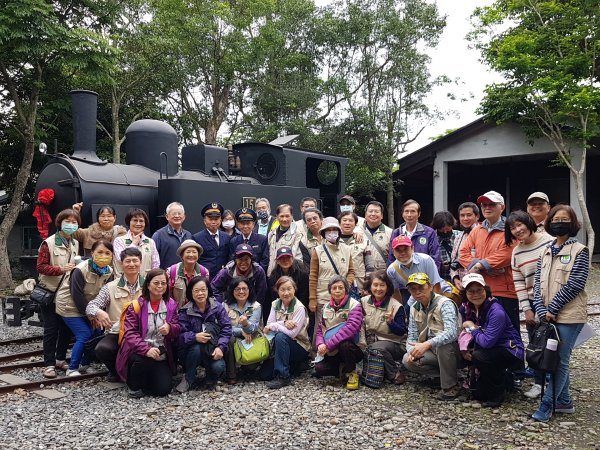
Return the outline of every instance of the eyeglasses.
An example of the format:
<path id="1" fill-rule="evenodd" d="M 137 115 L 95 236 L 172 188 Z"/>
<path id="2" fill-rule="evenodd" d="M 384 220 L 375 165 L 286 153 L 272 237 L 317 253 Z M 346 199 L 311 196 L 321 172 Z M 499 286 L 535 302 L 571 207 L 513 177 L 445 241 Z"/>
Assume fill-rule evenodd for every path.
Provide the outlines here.
<path id="1" fill-rule="evenodd" d="M 551 223 L 571 223 L 571 222 L 570 218 L 566 218 L 554 217 L 551 221 Z"/>
<path id="2" fill-rule="evenodd" d="M 492 208 L 497 206 L 499 204 L 497 203 L 481 203 L 481 207 L 484 208 Z"/>
<path id="3" fill-rule="evenodd" d="M 193 289 L 192 292 L 194 294 L 203 293 L 207 293 L 208 291 L 208 289 L 206 288 L 201 288 L 199 289 Z"/>
<path id="4" fill-rule="evenodd" d="M 234 289 L 234 292 L 244 292 L 249 291 L 249 288 L 247 287 L 238 287 Z"/>
<path id="5" fill-rule="evenodd" d="M 155 283 L 154 281 L 150 283 L 151 285 L 159 287 L 162 286 L 167 286 L 167 282 L 166 281 L 164 282 L 156 281 Z"/>

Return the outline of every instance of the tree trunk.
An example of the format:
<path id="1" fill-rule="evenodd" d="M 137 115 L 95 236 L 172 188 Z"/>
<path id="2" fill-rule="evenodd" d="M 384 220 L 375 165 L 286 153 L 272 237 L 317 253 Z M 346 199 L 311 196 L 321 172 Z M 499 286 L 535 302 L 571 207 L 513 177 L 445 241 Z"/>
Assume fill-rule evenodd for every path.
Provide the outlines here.
<path id="1" fill-rule="evenodd" d="M 590 218 L 583 190 L 583 185 L 582 174 L 578 171 L 572 171 L 572 175 L 574 179 L 578 201 L 582 214 L 582 220 L 587 236 L 587 246 L 589 250 L 590 265 L 591 267 L 595 243 L 595 233 Z"/>
<path id="2" fill-rule="evenodd" d="M 216 144 L 218 129 L 214 119 L 210 119 L 207 121 L 207 125 L 205 131 L 205 137 L 204 142 L 209 145 L 216 145 Z"/>
<path id="3" fill-rule="evenodd" d="M 21 208 L 22 200 L 31 170 L 34 153 L 34 149 L 35 117 L 30 122 L 29 126 L 24 136 L 25 145 L 23 159 L 17 175 L 15 187 L 10 204 L 0 226 L 0 288 L 10 288 L 14 287 L 7 247 L 8 236 L 16 221 Z"/>
<path id="4" fill-rule="evenodd" d="M 386 201 L 387 213 L 388 217 L 387 224 L 390 228 L 395 228 L 395 223 L 394 196 L 394 192 L 393 175 L 391 167 L 386 171 Z"/>

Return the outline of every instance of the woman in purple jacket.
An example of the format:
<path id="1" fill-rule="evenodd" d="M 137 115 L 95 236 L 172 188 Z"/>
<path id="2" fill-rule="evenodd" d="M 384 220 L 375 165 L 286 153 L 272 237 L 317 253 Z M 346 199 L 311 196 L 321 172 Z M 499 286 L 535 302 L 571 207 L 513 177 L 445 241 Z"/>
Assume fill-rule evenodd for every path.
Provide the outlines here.
<path id="1" fill-rule="evenodd" d="M 188 301 L 179 313 L 179 322 L 181 326 L 181 333 L 179 339 L 180 358 L 185 368 L 185 374 L 181 381 L 176 388 L 178 392 L 183 393 L 187 392 L 195 381 L 197 368 L 202 365 L 206 370 L 206 378 L 204 387 L 208 390 L 215 390 L 218 379 L 225 371 L 224 356 L 227 350 L 232 333 L 232 326 L 224 306 L 214 299 L 207 277 L 196 276 L 189 282 L 186 292 Z"/>
<path id="2" fill-rule="evenodd" d="M 478 370 L 479 374 L 474 392 L 474 398 L 482 401 L 482 407 L 498 407 L 503 403 L 505 391 L 505 377 L 507 369 L 519 367 L 524 357 L 524 347 L 519 332 L 515 329 L 503 307 L 496 301 L 481 275 L 472 273 L 464 276 L 462 280 L 463 292 L 462 290 L 463 304 L 460 309 L 463 322 L 463 330 L 472 335 L 473 351 L 463 352 L 463 357 L 473 365 Z"/>
<path id="3" fill-rule="evenodd" d="M 350 286 L 344 277 L 335 274 L 328 283 L 328 290 L 331 296 L 329 303 L 324 306 L 321 321 L 316 327 L 316 343 L 317 353 L 324 359 L 315 365 L 316 376 L 339 376 L 342 380 L 345 374 L 350 374 L 346 386 L 350 390 L 356 390 L 359 386 L 359 379 L 355 364 L 363 359 L 363 350 L 358 346 L 367 347 L 364 339 L 359 343 L 363 318 L 361 303 L 349 296 Z"/>
<path id="4" fill-rule="evenodd" d="M 142 294 L 137 301 L 139 305 L 130 304 L 127 310 L 123 326 L 124 330 L 123 340 L 117 356 L 116 368 L 119 375 L 127 384 L 129 395 L 135 398 L 141 398 L 144 394 L 160 396 L 165 396 L 170 393 L 172 386 L 172 376 L 176 371 L 174 348 L 174 341 L 179 336 L 180 330 L 177 313 L 177 303 L 169 297 L 166 272 L 162 269 L 156 268 L 149 271 L 143 285 Z"/>

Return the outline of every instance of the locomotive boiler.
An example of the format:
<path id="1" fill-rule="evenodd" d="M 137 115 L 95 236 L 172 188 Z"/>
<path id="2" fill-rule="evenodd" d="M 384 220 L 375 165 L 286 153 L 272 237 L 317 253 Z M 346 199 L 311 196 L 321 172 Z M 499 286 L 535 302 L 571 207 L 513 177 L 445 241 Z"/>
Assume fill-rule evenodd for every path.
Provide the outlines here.
<path id="1" fill-rule="evenodd" d="M 337 201 L 343 188 L 347 158 L 290 147 L 276 143 L 249 143 L 235 144 L 229 149 L 203 144 L 187 146 L 180 149 L 176 132 L 171 126 L 164 122 L 146 119 L 135 121 L 126 129 L 125 150 L 128 164 L 115 164 L 101 160 L 96 153 L 97 93 L 80 90 L 71 92 L 73 124 L 73 155 L 58 153 L 50 156 L 37 181 L 36 194 L 45 187 L 55 190 L 55 198 L 49 210 L 53 218 L 61 210 L 82 201 L 82 224 L 92 224 L 99 207 L 106 204 L 114 207 L 117 213 L 117 222 L 122 224 L 126 213 L 131 207 L 138 207 L 146 211 L 150 219 L 149 233 L 164 225 L 164 212 L 167 205 L 174 201 L 181 202 L 186 209 L 185 228 L 195 233 L 204 226 L 199 210 L 207 203 L 218 201 L 226 208 L 235 210 L 241 207 L 254 207 L 255 198 L 264 197 L 270 200 L 273 210 L 280 203 L 289 203 L 296 207 L 302 198 L 308 196 L 319 199 L 324 215 L 336 215 Z"/>

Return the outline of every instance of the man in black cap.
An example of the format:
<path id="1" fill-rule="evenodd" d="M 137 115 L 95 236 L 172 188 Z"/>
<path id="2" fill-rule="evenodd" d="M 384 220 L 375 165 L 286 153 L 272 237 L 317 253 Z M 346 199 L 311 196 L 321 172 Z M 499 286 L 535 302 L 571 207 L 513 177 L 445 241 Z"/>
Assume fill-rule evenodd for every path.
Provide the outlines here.
<path id="1" fill-rule="evenodd" d="M 229 246 L 229 259 L 233 260 L 236 247 L 243 243 L 247 244 L 252 248 L 254 261 L 258 263 L 263 268 L 266 274 L 269 263 L 269 253 L 267 237 L 254 232 L 257 216 L 255 210 L 248 208 L 241 208 L 236 211 L 235 216 L 237 228 L 241 233 L 232 237 Z"/>
<path id="2" fill-rule="evenodd" d="M 216 202 L 208 204 L 202 208 L 201 212 L 204 218 L 204 222 L 206 229 L 197 233 L 192 236 L 193 240 L 200 244 L 204 250 L 198 262 L 209 270 L 212 279 L 228 261 L 229 253 L 229 244 L 230 238 L 228 234 L 220 230 L 221 221 L 224 210 L 223 206 Z"/>

